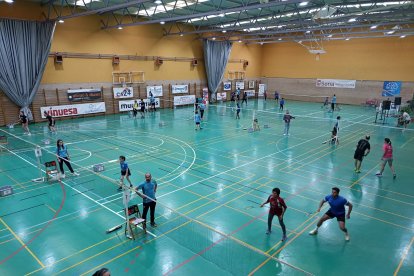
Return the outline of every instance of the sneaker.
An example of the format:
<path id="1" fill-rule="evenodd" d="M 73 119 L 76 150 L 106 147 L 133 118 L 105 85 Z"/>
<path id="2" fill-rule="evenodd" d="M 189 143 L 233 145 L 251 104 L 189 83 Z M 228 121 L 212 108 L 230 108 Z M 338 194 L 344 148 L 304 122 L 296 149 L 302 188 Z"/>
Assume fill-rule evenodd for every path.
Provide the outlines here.
<path id="1" fill-rule="evenodd" d="M 123 190 L 121 186 L 120 187 L 119 186 L 117 190 L 118 192 Z"/>
<path id="2" fill-rule="evenodd" d="M 155 223 L 151 223 L 151 226 L 155 228 L 156 226 L 157 228 L 157 224 L 154 222 Z"/>
<path id="3" fill-rule="evenodd" d="M 361 173 L 361 171 L 359 170 L 355 170 L 356 173 Z"/>
<path id="4" fill-rule="evenodd" d="M 31 136 L 31 133 L 29 131 L 28 136 Z"/>
<path id="5" fill-rule="evenodd" d="M 308 233 L 311 235 L 317 235 L 318 231 L 318 229 L 316 228 Z"/>
<path id="6" fill-rule="evenodd" d="M 79 176 L 79 173 L 75 172 L 73 172 L 72 175 L 75 176 Z"/>
<path id="7" fill-rule="evenodd" d="M 376 173 L 377 178 L 378 177 L 382 177 L 382 173 Z"/>
<path id="8" fill-rule="evenodd" d="M 394 180 L 396 178 L 396 174 L 394 174 L 393 177 Z"/>
<path id="9" fill-rule="evenodd" d="M 281 241 L 284 242 L 287 240 L 287 236 L 285 235 L 283 235 Z"/>
<path id="10" fill-rule="evenodd" d="M 350 240 L 350 237 L 348 233 L 346 233 L 345 236 L 345 240 L 348 241 Z"/>
<path id="11" fill-rule="evenodd" d="M 286 136 L 285 132 L 283 135 L 284 136 Z"/>
<path id="12" fill-rule="evenodd" d="M 271 230 L 267 230 L 266 233 L 266 235 L 270 235 L 271 234 Z"/>
<path id="13" fill-rule="evenodd" d="M 60 178 L 65 178 L 66 177 L 65 174 L 61 174 Z"/>

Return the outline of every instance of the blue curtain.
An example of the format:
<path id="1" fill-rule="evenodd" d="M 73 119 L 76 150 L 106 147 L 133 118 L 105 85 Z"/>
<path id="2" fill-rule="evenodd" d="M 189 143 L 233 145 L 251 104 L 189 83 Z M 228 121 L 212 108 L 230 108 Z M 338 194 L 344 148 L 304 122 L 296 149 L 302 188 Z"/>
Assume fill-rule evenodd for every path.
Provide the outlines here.
<path id="1" fill-rule="evenodd" d="M 211 94 L 215 94 L 222 80 L 225 71 L 232 47 L 232 43 L 225 41 L 213 41 L 204 39 L 204 56 L 205 66 L 207 77 L 209 92 L 209 99 L 211 99 Z"/>
<path id="2" fill-rule="evenodd" d="M 16 105 L 20 106 L 22 111 L 28 116 L 29 120 L 34 119 L 29 108 L 38 89 L 47 62 L 55 27 L 55 22 L 37 22 L 16 20 L 4 19 L 0 19 L 0 88 Z"/>

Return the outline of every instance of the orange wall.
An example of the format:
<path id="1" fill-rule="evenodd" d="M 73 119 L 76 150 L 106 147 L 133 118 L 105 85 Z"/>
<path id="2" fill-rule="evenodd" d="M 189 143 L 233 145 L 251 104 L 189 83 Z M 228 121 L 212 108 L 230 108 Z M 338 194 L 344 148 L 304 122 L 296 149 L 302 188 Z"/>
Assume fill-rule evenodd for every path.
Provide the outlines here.
<path id="1" fill-rule="evenodd" d="M 324 48 L 328 53 L 320 55 L 320 60 L 316 62 L 315 55 L 310 54 L 303 46 L 296 43 L 289 43 L 271 44 L 263 46 L 262 65 L 262 76 L 270 77 L 301 78 L 328 78 L 362 80 L 384 80 L 407 81 L 414 81 L 414 37 L 409 37 L 402 39 L 395 37 L 390 38 L 362 39 L 357 39 L 346 41 L 330 41 L 324 43 Z"/>

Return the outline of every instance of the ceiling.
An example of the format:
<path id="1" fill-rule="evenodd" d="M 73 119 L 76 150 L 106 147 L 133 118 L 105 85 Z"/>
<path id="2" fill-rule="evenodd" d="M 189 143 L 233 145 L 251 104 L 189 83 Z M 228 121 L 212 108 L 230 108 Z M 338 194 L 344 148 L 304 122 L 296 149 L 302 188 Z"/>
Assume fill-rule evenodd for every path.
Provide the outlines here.
<path id="1" fill-rule="evenodd" d="M 294 41 L 315 49 L 320 48 L 323 41 L 330 40 L 346 40 L 360 38 L 392 37 L 403 38 L 414 34 L 414 1 L 397 1 L 353 0 L 346 1 L 328 0 L 324 1 L 314 0 L 310 1 L 300 0 L 235 0 L 231 1 L 211 0 L 159 0 L 155 1 L 137 0 L 33 0 L 48 8 L 47 17 L 51 20 L 69 20 L 76 17 L 98 14 L 101 18 L 103 29 L 115 28 L 122 29 L 140 25 L 157 24 L 162 24 L 166 36 L 194 34 L 204 38 L 222 40 L 237 41 L 250 44 L 281 43 L 289 41 Z"/>

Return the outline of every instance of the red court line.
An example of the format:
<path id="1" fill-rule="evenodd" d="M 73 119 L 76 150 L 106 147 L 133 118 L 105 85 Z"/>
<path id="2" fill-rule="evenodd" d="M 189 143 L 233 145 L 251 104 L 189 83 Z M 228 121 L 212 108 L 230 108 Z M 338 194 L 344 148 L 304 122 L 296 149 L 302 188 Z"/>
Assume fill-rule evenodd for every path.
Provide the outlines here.
<path id="1" fill-rule="evenodd" d="M 228 236 L 232 235 L 238 232 L 246 227 L 256 220 L 262 217 L 268 213 L 267 211 L 262 214 L 253 218 L 249 221 L 230 233 L 226 236 L 225 236 L 213 243 L 209 246 L 197 253 L 188 259 L 182 262 L 168 271 L 163 274 L 165 276 L 170 274 L 177 270 L 186 264 L 192 261 L 203 254 L 211 249 L 218 244 L 224 240 L 228 238 Z M 306 189 L 314 185 L 320 178 L 321 180 L 321 176 L 312 181 L 307 185 L 298 190 L 296 193 L 292 194 L 286 198 L 286 203 L 290 199 L 299 194 Z M 333 171 L 337 170 L 342 164 L 350 162 L 347 160 L 345 160 L 339 164 L 336 168 L 331 171 Z"/>
<path id="2" fill-rule="evenodd" d="M 17 254 L 23 249 L 25 248 L 33 242 L 43 231 L 47 229 L 50 224 L 55 220 L 61 211 L 65 203 L 66 197 L 66 192 L 62 182 L 59 182 L 62 190 L 63 196 L 63 197 L 58 210 L 55 213 L 52 219 L 42 228 L 40 230 L 35 236 L 26 243 L 19 248 L 4 259 L 0 261 L 0 265 L 4 264 L 6 262 L 16 255 Z"/>

